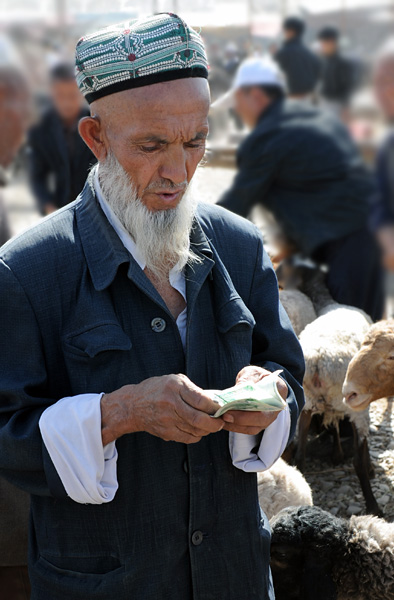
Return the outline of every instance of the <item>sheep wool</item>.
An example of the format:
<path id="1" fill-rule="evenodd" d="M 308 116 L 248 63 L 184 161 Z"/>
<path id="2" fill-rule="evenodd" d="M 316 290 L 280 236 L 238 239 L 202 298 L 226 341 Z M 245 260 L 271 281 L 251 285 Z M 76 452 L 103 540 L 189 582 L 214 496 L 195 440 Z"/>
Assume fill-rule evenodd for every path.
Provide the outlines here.
<path id="1" fill-rule="evenodd" d="M 359 349 L 370 324 L 369 320 L 364 313 L 356 308 L 333 304 L 327 312 L 308 325 L 300 335 L 300 342 L 304 353 L 306 368 L 304 383 L 305 398 L 306 402 L 304 410 L 310 410 L 314 413 L 324 414 L 324 426 L 335 425 L 346 416 L 355 424 L 361 439 L 367 438 L 369 430 L 369 414 L 368 409 L 361 412 L 354 412 L 343 403 L 342 388 L 349 362 Z"/>
<path id="2" fill-rule="evenodd" d="M 272 558 L 271 563 L 277 600 L 289 600 L 286 588 L 282 587 L 282 582 L 286 582 L 287 590 L 299 590 L 301 595 L 294 595 L 290 598 L 303 597 L 302 591 L 308 590 L 309 594 L 314 593 L 323 578 L 327 585 L 317 596 L 307 595 L 324 600 L 334 597 L 330 585 L 335 588 L 335 599 L 340 600 L 394 600 L 394 524 L 372 516 L 353 516 L 348 520 L 336 517 L 318 507 L 286 508 L 272 520 Z"/>
<path id="3" fill-rule="evenodd" d="M 305 294 L 298 290 L 281 290 L 279 295 L 281 303 L 285 310 L 290 320 L 297 337 L 304 330 L 306 326 L 317 318 L 316 312 L 312 302 Z"/>
<path id="4" fill-rule="evenodd" d="M 295 467 L 288 465 L 283 459 L 279 459 L 269 470 L 258 473 L 258 490 L 260 505 L 269 520 L 284 508 L 291 506 L 313 505 L 312 492 L 309 485 L 300 471 Z"/>

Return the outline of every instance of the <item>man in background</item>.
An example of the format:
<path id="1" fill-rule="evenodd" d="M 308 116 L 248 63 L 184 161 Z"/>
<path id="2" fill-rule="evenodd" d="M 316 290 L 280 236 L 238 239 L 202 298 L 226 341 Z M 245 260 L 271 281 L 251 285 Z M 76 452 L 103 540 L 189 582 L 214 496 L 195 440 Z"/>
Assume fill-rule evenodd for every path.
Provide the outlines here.
<path id="1" fill-rule="evenodd" d="M 339 46 L 339 31 L 334 27 L 330 26 L 326 26 L 319 32 L 318 37 L 320 44 L 320 50 L 322 57 L 322 81 L 321 94 L 323 101 L 323 107 L 329 109 L 338 117 L 345 117 L 347 108 L 350 101 L 351 95 L 355 87 L 355 65 L 341 53 Z"/>
<path id="2" fill-rule="evenodd" d="M 306 46 L 303 42 L 303 36 L 305 29 L 305 24 L 303 20 L 297 17 L 288 17 L 283 24 L 283 31 L 284 41 L 282 46 L 274 55 L 274 59 L 278 63 L 286 78 L 288 93 L 289 97 L 299 98 L 307 98 L 313 94 L 318 83 L 321 73 L 321 64 L 319 58 L 310 50 Z"/>
<path id="3" fill-rule="evenodd" d="M 28 494 L 13 486 L 0 477 L 0 600 L 27 600 L 30 596 L 30 587 L 27 569 L 27 540 L 29 505 L 29 498 Z M 28 92 L 26 84 L 9 42 L 4 38 L 0 38 L 0 170 L 8 167 L 15 157 L 23 141 L 27 125 L 28 107 Z M 1 227 L 2 243 L 8 235 L 8 227 L 1 214 Z M 5 210 L 0 202 L 1 211 Z"/>
<path id="4" fill-rule="evenodd" d="M 237 158 L 239 171 L 232 186 L 218 204 L 246 218 L 255 205 L 261 204 L 273 214 L 293 250 L 328 267 L 327 284 L 334 299 L 339 302 L 362 308 L 375 320 L 382 317 L 384 298 L 380 256 L 375 240 L 367 228 L 368 202 L 373 183 L 352 140 L 343 124 L 329 113 L 301 102 L 286 102 L 284 96 L 284 86 L 276 66 L 270 62 L 254 58 L 242 63 L 234 81 L 233 92 L 236 110 L 244 122 L 253 130 L 239 148 Z"/>
<path id="5" fill-rule="evenodd" d="M 372 197 L 371 216 L 372 227 L 376 234 L 382 250 L 384 266 L 390 271 L 394 271 L 394 132 L 392 126 L 394 119 L 394 44 L 391 40 L 382 50 L 377 59 L 374 71 L 374 87 L 377 100 L 382 112 L 388 123 L 388 132 L 378 153 L 376 164 L 377 191 Z"/>
<path id="6" fill-rule="evenodd" d="M 49 214 L 74 200 L 83 188 L 89 169 L 96 161 L 93 155 L 79 136 L 78 129 L 79 120 L 89 114 L 75 80 L 74 69 L 71 64 L 61 63 L 53 68 L 50 75 L 52 105 L 37 125 L 32 128 L 29 135 L 30 179 L 32 189 L 42 215 Z"/>

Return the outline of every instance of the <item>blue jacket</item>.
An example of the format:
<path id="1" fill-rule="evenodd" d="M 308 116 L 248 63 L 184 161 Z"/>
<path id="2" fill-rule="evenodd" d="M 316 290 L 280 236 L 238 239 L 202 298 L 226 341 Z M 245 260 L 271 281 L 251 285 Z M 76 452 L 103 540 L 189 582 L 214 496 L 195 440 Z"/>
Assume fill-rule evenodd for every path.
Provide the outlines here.
<path id="1" fill-rule="evenodd" d="M 44 410 L 60 398 L 87 392 L 109 392 L 126 384 L 134 384 L 149 377 L 182 372 L 202 388 L 225 388 L 232 385 L 239 370 L 250 363 L 273 369 L 282 368 L 291 389 L 289 399 L 293 434 L 302 401 L 303 358 L 300 347 L 283 309 L 279 307 L 276 278 L 257 230 L 249 223 L 215 206 L 200 206 L 190 244 L 203 261 L 187 271 L 188 328 L 185 354 L 176 324 L 157 292 L 122 244 L 99 207 L 89 180 L 80 198 L 3 247 L 0 268 L 1 371 L 0 376 L 0 470 L 6 478 L 32 494 L 29 561 L 33 600 L 131 600 L 219 600 L 260 600 L 273 598 L 269 569 L 269 532 L 267 522 L 259 509 L 255 475 L 234 468 L 230 459 L 227 431 L 208 436 L 195 445 L 166 442 L 145 432 L 126 435 L 117 440 L 119 489 L 113 502 L 101 505 L 81 505 L 68 498 L 41 439 L 37 421 Z M 168 323 L 164 331 L 155 333 L 149 324 L 157 316 Z"/>
<path id="2" fill-rule="evenodd" d="M 219 202 L 222 206 L 242 216 L 247 216 L 255 205 L 260 203 L 273 213 L 286 235 L 304 254 L 309 255 L 326 242 L 335 240 L 367 227 L 368 201 L 373 188 L 373 182 L 350 135 L 341 122 L 327 112 L 302 103 L 277 101 L 264 112 L 255 128 L 239 148 L 237 157 L 239 170 L 232 186 Z"/>

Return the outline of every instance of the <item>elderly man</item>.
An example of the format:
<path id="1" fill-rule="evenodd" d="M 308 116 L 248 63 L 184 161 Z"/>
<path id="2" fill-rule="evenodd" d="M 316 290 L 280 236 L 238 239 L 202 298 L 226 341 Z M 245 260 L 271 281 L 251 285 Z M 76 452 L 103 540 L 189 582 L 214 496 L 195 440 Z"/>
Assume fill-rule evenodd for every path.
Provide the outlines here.
<path id="1" fill-rule="evenodd" d="M 255 472 L 267 468 L 279 457 L 294 431 L 302 399 L 303 362 L 299 344 L 279 303 L 276 278 L 254 226 L 220 208 L 198 205 L 188 185 L 204 153 L 209 103 L 206 58 L 201 38 L 174 14 L 164 14 L 109 28 L 80 40 L 77 49 L 77 80 L 91 107 L 91 115 L 80 123 L 80 133 L 99 161 L 79 198 L 3 248 L 1 268 L 2 338 L 0 465 L 5 476 L 32 494 L 30 565 L 33 600 L 184 599 L 264 600 L 273 597 L 269 566 L 269 528 L 258 504 Z M 279 368 L 283 372 L 276 382 L 288 408 L 276 414 L 231 412 L 218 419 L 211 416 L 218 408 L 205 389 L 223 389 L 239 381 L 257 381 Z"/>
<path id="2" fill-rule="evenodd" d="M 30 596 L 30 587 L 27 570 L 27 540 L 29 505 L 29 495 L 9 483 L 4 479 L 0 477 L 0 598 L 7 600 L 27 600 Z M 26 83 L 17 57 L 10 42 L 5 37 L 0 37 L 0 170 L 6 169 L 12 162 L 23 141 L 27 125 L 28 105 L 29 96 Z M 8 235 L 8 228 L 5 219 L 5 209 L 0 202 L 0 243 L 5 242 Z M 2 409 L 6 406 L 7 402 L 1 395 L 0 405 Z M 2 358 L 7 350 L 7 341 L 3 339 L 4 348 Z"/>

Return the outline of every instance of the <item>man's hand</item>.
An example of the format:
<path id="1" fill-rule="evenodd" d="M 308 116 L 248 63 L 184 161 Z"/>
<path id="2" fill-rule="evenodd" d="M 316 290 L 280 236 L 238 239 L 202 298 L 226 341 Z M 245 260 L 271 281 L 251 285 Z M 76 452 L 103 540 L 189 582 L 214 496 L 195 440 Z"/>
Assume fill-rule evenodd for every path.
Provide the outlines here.
<path id="1" fill-rule="evenodd" d="M 258 435 L 261 431 L 265 429 L 275 421 L 280 412 L 269 412 L 228 411 L 222 417 L 226 424 L 224 430 L 252 435 Z M 256 383 L 272 373 L 265 369 L 255 366 L 247 366 L 238 373 L 236 380 L 236 384 L 248 382 Z M 288 394 L 288 389 L 286 383 L 278 376 L 277 383 L 278 391 L 285 401 Z"/>
<path id="2" fill-rule="evenodd" d="M 105 394 L 101 400 L 102 434 L 103 446 L 127 433 L 144 431 L 161 438 L 166 441 L 175 441 L 188 444 L 200 441 L 203 436 L 220 431 L 225 425 L 221 418 L 214 419 L 209 416 L 217 411 L 218 405 L 183 374 L 150 378 L 136 385 L 128 385 L 109 394 Z"/>

